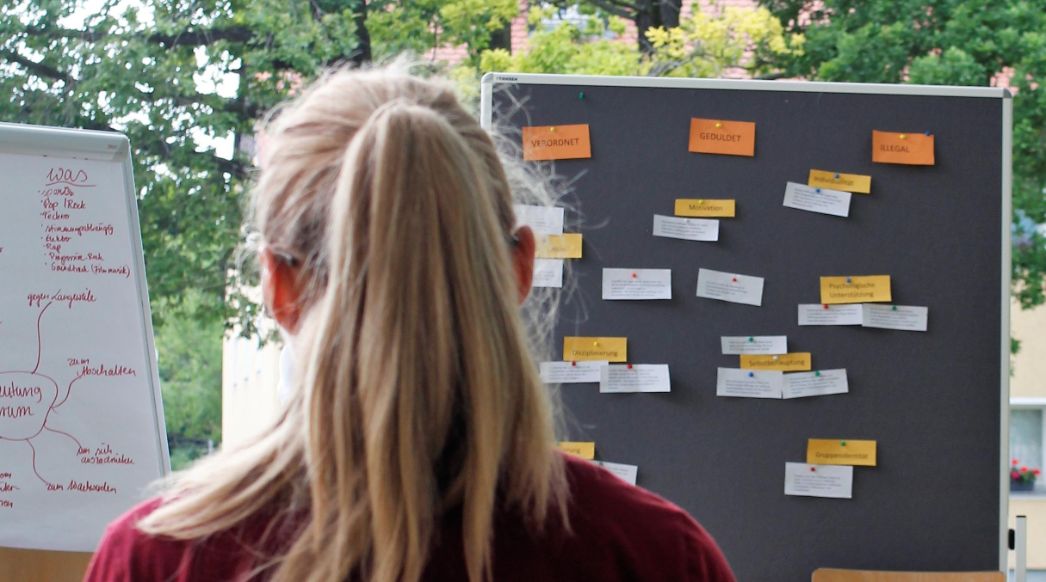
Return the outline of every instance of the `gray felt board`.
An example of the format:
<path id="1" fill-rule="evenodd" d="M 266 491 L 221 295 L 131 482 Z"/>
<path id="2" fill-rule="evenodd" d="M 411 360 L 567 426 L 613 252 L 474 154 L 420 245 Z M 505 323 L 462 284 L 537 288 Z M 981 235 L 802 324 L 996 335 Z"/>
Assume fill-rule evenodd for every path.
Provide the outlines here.
<path id="1" fill-rule="evenodd" d="M 819 567 L 913 570 L 998 570 L 1000 528 L 1000 356 L 1002 300 L 1003 98 L 763 90 L 577 85 L 566 79 L 561 84 L 493 83 L 493 118 L 501 126 L 590 124 L 592 158 L 554 162 L 556 173 L 574 180 L 566 228 L 584 233 L 584 257 L 571 263 L 577 289 L 566 298 L 554 341 L 566 336 L 627 336 L 629 362 L 670 364 L 670 394 L 600 394 L 596 384 L 565 385 L 562 390 L 571 440 L 595 440 L 598 459 L 639 465 L 638 483 L 685 508 L 713 534 L 741 581 L 802 581 Z M 814 369 L 846 368 L 850 387 L 848 394 L 785 400 L 715 397 L 717 367 L 739 367 L 738 357 L 721 355 L 720 336 L 787 335 L 789 351 L 811 351 Z M 895 304 L 929 306 L 929 330 L 925 333 L 849 327 L 798 327 L 797 304 L 819 302 L 819 276 L 890 274 Z M 851 500 L 787 496 L 783 492 L 785 462 L 804 462 L 808 438 L 875 439 L 878 444 L 878 467 L 855 467 Z M 853 194 L 849 219 L 783 207 L 786 181 L 806 183 L 811 168 L 873 176 L 871 195 Z M 721 219 L 719 242 L 698 242 L 652 237 L 653 214 L 672 215 L 676 198 L 736 198 L 737 217 Z M 696 154 L 687 149 L 691 117 L 756 122 L 755 157 Z M 607 267 L 672 269 L 671 301 L 601 301 L 601 270 Z M 936 140 L 936 166 L 877 165 L 870 160 L 872 130 L 931 132 Z M 761 308 L 695 297 L 700 267 L 766 277 Z"/>

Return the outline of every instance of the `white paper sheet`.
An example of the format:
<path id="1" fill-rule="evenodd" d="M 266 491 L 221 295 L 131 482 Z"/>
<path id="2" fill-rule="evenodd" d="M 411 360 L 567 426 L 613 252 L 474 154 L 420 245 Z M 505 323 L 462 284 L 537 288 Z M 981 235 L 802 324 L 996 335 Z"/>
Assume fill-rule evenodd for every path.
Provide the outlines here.
<path id="1" fill-rule="evenodd" d="M 787 207 L 819 213 L 843 217 L 848 217 L 851 198 L 851 193 L 815 187 L 792 182 L 787 182 L 783 205 Z"/>
<path id="2" fill-rule="evenodd" d="M 864 327 L 910 331 L 918 331 L 923 332 L 927 331 L 928 313 L 928 307 L 875 304 L 861 304 L 863 316 L 862 324 Z"/>
<path id="3" fill-rule="evenodd" d="M 846 369 L 833 369 L 831 370 L 820 370 L 808 372 L 788 373 L 784 374 L 782 395 L 784 399 L 848 393 L 848 382 Z"/>
<path id="4" fill-rule="evenodd" d="M 594 461 L 592 462 L 606 469 L 615 476 L 632 485 L 636 485 L 638 472 L 638 466 L 604 461 Z"/>
<path id="5" fill-rule="evenodd" d="M 764 282 L 764 278 L 760 277 L 736 274 L 701 268 L 698 275 L 697 296 L 711 299 L 757 306 L 761 305 Z"/>
<path id="6" fill-rule="evenodd" d="M 736 397 L 780 399 L 782 395 L 782 371 L 762 371 L 727 368 L 718 368 L 717 379 L 717 396 L 726 397 Z"/>
<path id="7" fill-rule="evenodd" d="M 563 279 L 564 259 L 535 259 L 534 264 L 534 270 L 532 286 L 543 288 L 562 288 L 563 284 Z"/>
<path id="8" fill-rule="evenodd" d="M 713 219 L 674 217 L 661 215 L 654 215 L 653 226 L 653 236 L 695 241 L 702 241 L 711 242 L 718 241 L 719 235 L 719 220 Z"/>
<path id="9" fill-rule="evenodd" d="M 512 206 L 519 225 L 529 226 L 537 234 L 563 234 L 564 209 L 560 207 L 549 207 L 517 204 Z"/>
<path id="10" fill-rule="evenodd" d="M 852 499 L 853 466 L 836 465 L 811 465 L 804 463 L 797 463 L 786 462 L 784 495 Z"/>
<path id="11" fill-rule="evenodd" d="M 600 393 L 658 392 L 670 392 L 670 385 L 669 366 L 665 364 L 612 364 L 601 368 Z"/>
<path id="12" fill-rule="evenodd" d="M 780 355 L 788 353 L 787 346 L 787 336 L 779 335 L 777 336 L 721 336 L 721 349 L 723 355 L 738 355 L 742 354 L 757 355 Z"/>
<path id="13" fill-rule="evenodd" d="M 798 304 L 798 326 L 834 326 L 861 325 L 863 320 L 863 312 L 859 304 L 832 304 L 828 305 L 816 304 Z"/>
<path id="14" fill-rule="evenodd" d="M 641 269 L 603 268 L 602 273 L 602 300 L 654 300 L 671 299 L 671 269 Z"/>
<path id="15" fill-rule="evenodd" d="M 600 381 L 602 368 L 608 365 L 608 361 L 579 361 L 573 362 L 553 361 L 551 362 L 541 362 L 539 366 L 542 382 L 552 384 L 585 383 L 595 383 Z"/>

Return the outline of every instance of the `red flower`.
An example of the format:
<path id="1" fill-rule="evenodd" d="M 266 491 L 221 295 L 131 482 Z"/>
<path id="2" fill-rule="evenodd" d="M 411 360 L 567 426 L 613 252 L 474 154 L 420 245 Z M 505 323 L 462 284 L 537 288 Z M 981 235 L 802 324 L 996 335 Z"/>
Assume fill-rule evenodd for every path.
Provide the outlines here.
<path id="1" fill-rule="evenodd" d="M 1019 473 L 1015 470 L 1011 471 L 1011 479 L 1016 480 L 1018 480 L 1020 477 Z"/>
<path id="2" fill-rule="evenodd" d="M 1028 472 L 1028 468 L 1026 466 L 1022 466 L 1020 469 L 1020 470 L 1022 473 L 1026 473 Z"/>
<path id="3" fill-rule="evenodd" d="M 1037 476 L 1040 474 L 1040 470 L 1038 469 L 1034 469 L 1033 472 L 1034 475 Z"/>
<path id="4" fill-rule="evenodd" d="M 1018 459 L 1014 458 L 1013 460 L 1012 458 L 1011 464 L 1015 466 L 1019 464 L 1019 463 Z"/>

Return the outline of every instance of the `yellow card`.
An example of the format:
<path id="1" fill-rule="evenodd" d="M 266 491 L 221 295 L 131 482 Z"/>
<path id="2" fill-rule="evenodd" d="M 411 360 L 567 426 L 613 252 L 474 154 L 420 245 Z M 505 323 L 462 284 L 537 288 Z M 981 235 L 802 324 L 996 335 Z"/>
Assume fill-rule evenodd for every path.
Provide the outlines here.
<path id="1" fill-rule="evenodd" d="M 583 236 L 579 233 L 566 233 L 559 235 L 548 235 L 539 238 L 535 256 L 538 258 L 561 259 L 577 259 L 582 258 L 582 242 Z"/>
<path id="2" fill-rule="evenodd" d="M 676 216 L 695 217 L 735 217 L 735 200 L 731 199 L 676 199 L 674 212 Z"/>
<path id="3" fill-rule="evenodd" d="M 525 160 L 549 160 L 591 158 L 591 149 L 589 133 L 589 127 L 586 123 L 575 125 L 541 126 L 522 127 L 523 155 Z"/>
<path id="4" fill-rule="evenodd" d="M 692 118 L 691 123 L 688 149 L 691 152 L 745 156 L 754 157 L 756 123 L 753 122 Z"/>
<path id="5" fill-rule="evenodd" d="M 934 149 L 934 135 L 919 133 L 886 132 L 873 130 L 872 161 L 878 163 L 914 165 L 935 165 Z"/>
<path id="6" fill-rule="evenodd" d="M 779 355 L 766 355 L 740 354 L 740 368 L 744 369 L 759 370 L 794 371 L 811 371 L 811 353 L 804 352 L 802 353 L 791 353 Z"/>
<path id="7" fill-rule="evenodd" d="M 866 175 L 848 174 L 814 169 L 810 169 L 809 174 L 808 185 L 812 186 L 856 193 L 869 194 L 871 186 L 871 176 Z"/>
<path id="8" fill-rule="evenodd" d="M 563 361 L 594 361 L 627 362 L 627 337 L 589 337 L 567 336 L 564 340 Z"/>
<path id="9" fill-rule="evenodd" d="M 807 464 L 847 465 L 876 466 L 876 440 L 818 439 L 808 439 Z"/>
<path id="10" fill-rule="evenodd" d="M 594 460 L 595 456 L 595 442 L 576 442 L 562 441 L 558 443 L 559 450 L 574 455 L 587 460 Z"/>
<path id="11" fill-rule="evenodd" d="M 821 299 L 820 303 L 825 305 L 830 304 L 877 302 L 887 302 L 891 301 L 890 275 L 874 275 L 870 276 L 820 276 Z"/>

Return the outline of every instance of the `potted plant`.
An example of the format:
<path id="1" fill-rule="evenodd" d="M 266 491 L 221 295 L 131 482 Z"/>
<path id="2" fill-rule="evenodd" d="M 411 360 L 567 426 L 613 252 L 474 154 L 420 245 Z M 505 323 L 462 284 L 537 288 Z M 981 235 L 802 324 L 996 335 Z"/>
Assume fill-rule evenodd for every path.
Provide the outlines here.
<path id="1" fill-rule="evenodd" d="M 1040 469 L 1036 468 L 1031 468 L 1021 465 L 1018 459 L 1012 459 L 1011 463 L 1010 480 L 1010 491 L 1030 491 L 1034 490 L 1035 481 L 1040 473 Z"/>

